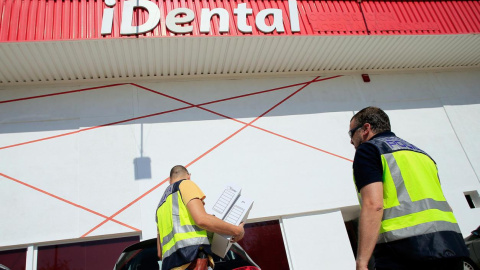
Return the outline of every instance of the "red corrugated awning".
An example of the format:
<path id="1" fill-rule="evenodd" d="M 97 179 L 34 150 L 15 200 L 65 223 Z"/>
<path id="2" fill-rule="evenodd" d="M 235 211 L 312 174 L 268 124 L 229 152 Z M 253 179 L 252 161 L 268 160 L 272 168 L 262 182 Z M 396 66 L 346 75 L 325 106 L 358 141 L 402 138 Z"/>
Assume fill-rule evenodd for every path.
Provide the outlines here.
<path id="1" fill-rule="evenodd" d="M 156 27 L 146 33 L 133 36 L 134 37 L 160 37 L 181 35 L 202 36 L 254 36 L 287 35 L 403 35 L 461 34 L 480 33 L 480 1 L 387 1 L 369 0 L 360 2 L 356 0 L 334 1 L 317 1 L 299 0 L 295 2 L 298 8 L 298 19 L 292 15 L 288 0 L 243 1 L 225 0 L 152 0 L 160 13 L 160 20 Z M 95 39 L 114 38 L 131 38 L 132 36 L 121 35 L 120 30 L 122 20 L 125 1 L 113 1 L 113 6 L 109 6 L 102 0 L 65 0 L 61 1 L 49 0 L 26 0 L 22 1 L 0 0 L 0 42 Z M 192 32 L 187 34 L 175 34 L 166 27 L 167 14 L 177 8 L 186 8 L 193 11 L 195 19 L 187 25 L 193 26 Z M 277 9 L 282 11 L 283 24 L 285 28 L 284 32 L 263 33 L 256 27 L 255 20 L 261 10 Z M 221 8 L 229 13 L 229 32 L 219 33 L 219 21 L 217 16 L 212 16 L 210 33 L 199 33 L 202 8 L 210 9 Z M 243 2 L 253 13 L 246 16 L 247 24 L 252 26 L 252 32 L 247 34 L 238 30 L 238 16 L 233 11 Z M 113 9 L 112 33 L 105 35 L 101 34 L 102 20 L 107 9 Z M 142 8 L 135 8 L 132 19 L 132 25 L 142 25 L 149 17 L 149 12 Z M 298 21 L 301 31 L 291 31 L 291 21 Z M 273 16 L 266 16 L 266 25 L 272 25 Z"/>

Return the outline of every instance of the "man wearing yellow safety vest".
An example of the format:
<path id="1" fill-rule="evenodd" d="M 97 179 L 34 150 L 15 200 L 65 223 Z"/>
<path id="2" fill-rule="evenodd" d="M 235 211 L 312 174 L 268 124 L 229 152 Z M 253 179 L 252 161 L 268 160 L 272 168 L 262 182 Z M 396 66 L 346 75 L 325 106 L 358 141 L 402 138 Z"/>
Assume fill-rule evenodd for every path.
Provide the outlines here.
<path id="1" fill-rule="evenodd" d="M 349 134 L 356 151 L 353 166 L 354 180 L 361 199 L 361 209 L 359 223 L 358 248 L 356 262 L 356 270 L 366 270 L 369 260 L 373 253 L 376 270 L 385 269 L 463 269 L 463 257 L 467 257 L 468 253 L 456 220 L 442 192 L 435 162 L 429 155 L 417 147 L 396 136 L 391 131 L 389 118 L 383 110 L 375 107 L 366 107 L 351 118 Z"/>
<path id="2" fill-rule="evenodd" d="M 169 186 L 166 189 L 161 199 L 156 212 L 157 226 L 157 244 L 158 256 L 162 261 L 162 270 L 207 269 L 207 262 L 213 269 L 213 261 L 210 256 L 211 252 L 209 240 L 207 236 L 207 231 L 227 235 L 232 235 L 232 242 L 240 241 L 244 235 L 243 223 L 238 226 L 233 225 L 206 213 L 204 207 L 204 203 L 205 195 L 195 183 L 190 180 L 190 174 L 184 166 L 178 165 L 172 168 L 170 172 Z"/>

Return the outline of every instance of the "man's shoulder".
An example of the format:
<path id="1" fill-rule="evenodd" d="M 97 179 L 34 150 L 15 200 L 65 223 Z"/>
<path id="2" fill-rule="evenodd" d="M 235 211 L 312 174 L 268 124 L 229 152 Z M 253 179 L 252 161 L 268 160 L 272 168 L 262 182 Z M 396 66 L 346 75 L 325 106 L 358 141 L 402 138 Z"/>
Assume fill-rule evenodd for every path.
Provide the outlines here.
<path id="1" fill-rule="evenodd" d="M 197 186 L 196 183 L 191 180 L 187 179 L 185 179 L 178 182 L 178 186 L 180 190 L 188 189 L 193 188 L 198 188 L 198 184 Z"/>
<path id="2" fill-rule="evenodd" d="M 355 154 L 354 161 L 361 161 L 365 159 L 369 160 L 373 157 L 380 156 L 380 154 L 379 150 L 374 144 L 368 143 L 363 143 L 358 146 L 358 147 Z"/>
<path id="3" fill-rule="evenodd" d="M 202 200 L 206 197 L 202 190 L 192 181 L 190 180 L 184 180 L 180 183 L 179 188 L 179 190 L 185 205 L 191 200 L 195 198 Z"/>
<path id="4" fill-rule="evenodd" d="M 362 143 L 357 149 L 354 160 L 353 165 L 353 171 L 355 183 L 359 192 L 365 185 L 375 182 L 381 182 L 383 179 L 383 170 L 381 160 L 380 153 L 376 146 L 372 144 Z"/>

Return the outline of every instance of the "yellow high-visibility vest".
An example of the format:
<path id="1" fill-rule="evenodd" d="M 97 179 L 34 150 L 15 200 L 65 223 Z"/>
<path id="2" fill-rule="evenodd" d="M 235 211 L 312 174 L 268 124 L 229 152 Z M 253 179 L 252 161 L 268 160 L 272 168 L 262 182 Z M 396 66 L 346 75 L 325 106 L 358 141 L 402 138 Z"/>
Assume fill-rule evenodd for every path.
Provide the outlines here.
<path id="1" fill-rule="evenodd" d="M 197 226 L 194 221 L 183 202 L 179 188 L 181 182 L 191 180 L 181 180 L 167 187 L 157 208 L 156 214 L 157 224 L 162 250 L 162 269 L 169 269 L 189 263 L 196 259 L 199 248 L 202 247 L 208 252 L 210 243 L 207 237 L 207 231 Z"/>
<path id="2" fill-rule="evenodd" d="M 365 142 L 375 145 L 380 151 L 383 169 L 383 205 L 384 211 L 377 243 L 385 243 L 416 236 L 444 231 L 450 231 L 461 233 L 459 227 L 450 207 L 445 198 L 441 189 L 437 168 L 435 162 L 425 152 L 411 144 L 395 136 L 377 137 Z"/>

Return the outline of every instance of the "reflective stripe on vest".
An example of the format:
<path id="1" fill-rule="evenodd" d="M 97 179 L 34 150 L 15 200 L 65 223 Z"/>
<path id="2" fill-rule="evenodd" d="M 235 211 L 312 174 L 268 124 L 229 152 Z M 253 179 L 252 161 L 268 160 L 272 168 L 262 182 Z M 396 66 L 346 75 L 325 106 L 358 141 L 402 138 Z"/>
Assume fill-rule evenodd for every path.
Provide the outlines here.
<path id="1" fill-rule="evenodd" d="M 413 226 L 391 231 L 385 232 L 380 234 L 377 242 L 378 244 L 383 243 L 389 242 L 423 234 L 439 232 L 440 231 L 454 231 L 460 234 L 460 229 L 458 224 L 449 222 L 441 221 L 436 221 L 434 222 L 424 223 Z"/>
<path id="2" fill-rule="evenodd" d="M 168 187 L 157 209 L 157 219 L 158 221 L 162 220 L 164 224 L 171 224 L 172 226 L 171 231 L 161 239 L 162 253 L 164 260 L 177 251 L 182 248 L 194 246 L 206 245 L 210 244 L 208 239 L 206 230 L 203 229 L 194 224 L 189 224 L 181 225 L 181 221 L 182 215 L 187 215 L 191 218 L 183 202 L 179 203 L 181 197 L 179 194 L 179 190 L 173 191 L 175 189 Z M 160 216 L 161 208 L 163 207 L 171 207 L 171 213 L 168 215 Z M 171 206 L 169 205 L 169 201 L 171 201 Z"/>
<path id="3" fill-rule="evenodd" d="M 208 245 L 210 244 L 207 238 L 205 237 L 198 237 L 196 238 L 191 238 L 178 241 L 167 251 L 163 254 L 163 258 L 166 258 L 177 251 L 179 249 L 190 246 L 198 245 L 205 244 L 203 245 Z"/>
<path id="4" fill-rule="evenodd" d="M 421 160 L 424 156 L 431 160 L 427 154 L 414 146 L 396 137 L 379 138 L 370 142 L 378 147 L 382 155 L 382 162 L 384 166 L 384 192 L 391 196 L 396 195 L 396 202 L 394 198 L 384 199 L 384 212 L 381 225 L 379 237 L 377 243 L 384 243 L 419 235 L 441 231 L 453 231 L 459 233 L 461 232 L 450 207 L 443 197 L 443 193 L 437 192 L 437 200 L 430 198 L 419 199 L 417 193 L 417 200 L 412 201 L 401 172 L 394 155 L 395 151 L 408 151 L 407 154 L 418 155 L 422 155 Z M 387 144 L 379 145 L 382 142 Z M 436 180 L 439 177 L 435 174 Z M 405 146 L 402 150 L 400 146 Z M 399 143 L 390 143 L 392 142 L 401 142 Z"/>
<path id="5" fill-rule="evenodd" d="M 390 172 L 392 178 L 395 184 L 397 195 L 397 199 L 403 203 L 398 206 L 392 207 L 384 210 L 383 219 L 390 219 L 405 215 L 419 212 L 431 209 L 437 209 L 446 212 L 450 212 L 451 208 L 446 201 L 436 201 L 432 199 L 428 198 L 418 201 L 413 202 L 410 197 L 405 187 L 405 183 L 401 174 L 399 167 L 396 162 L 395 157 L 390 153 L 383 155 L 387 162 Z"/>

